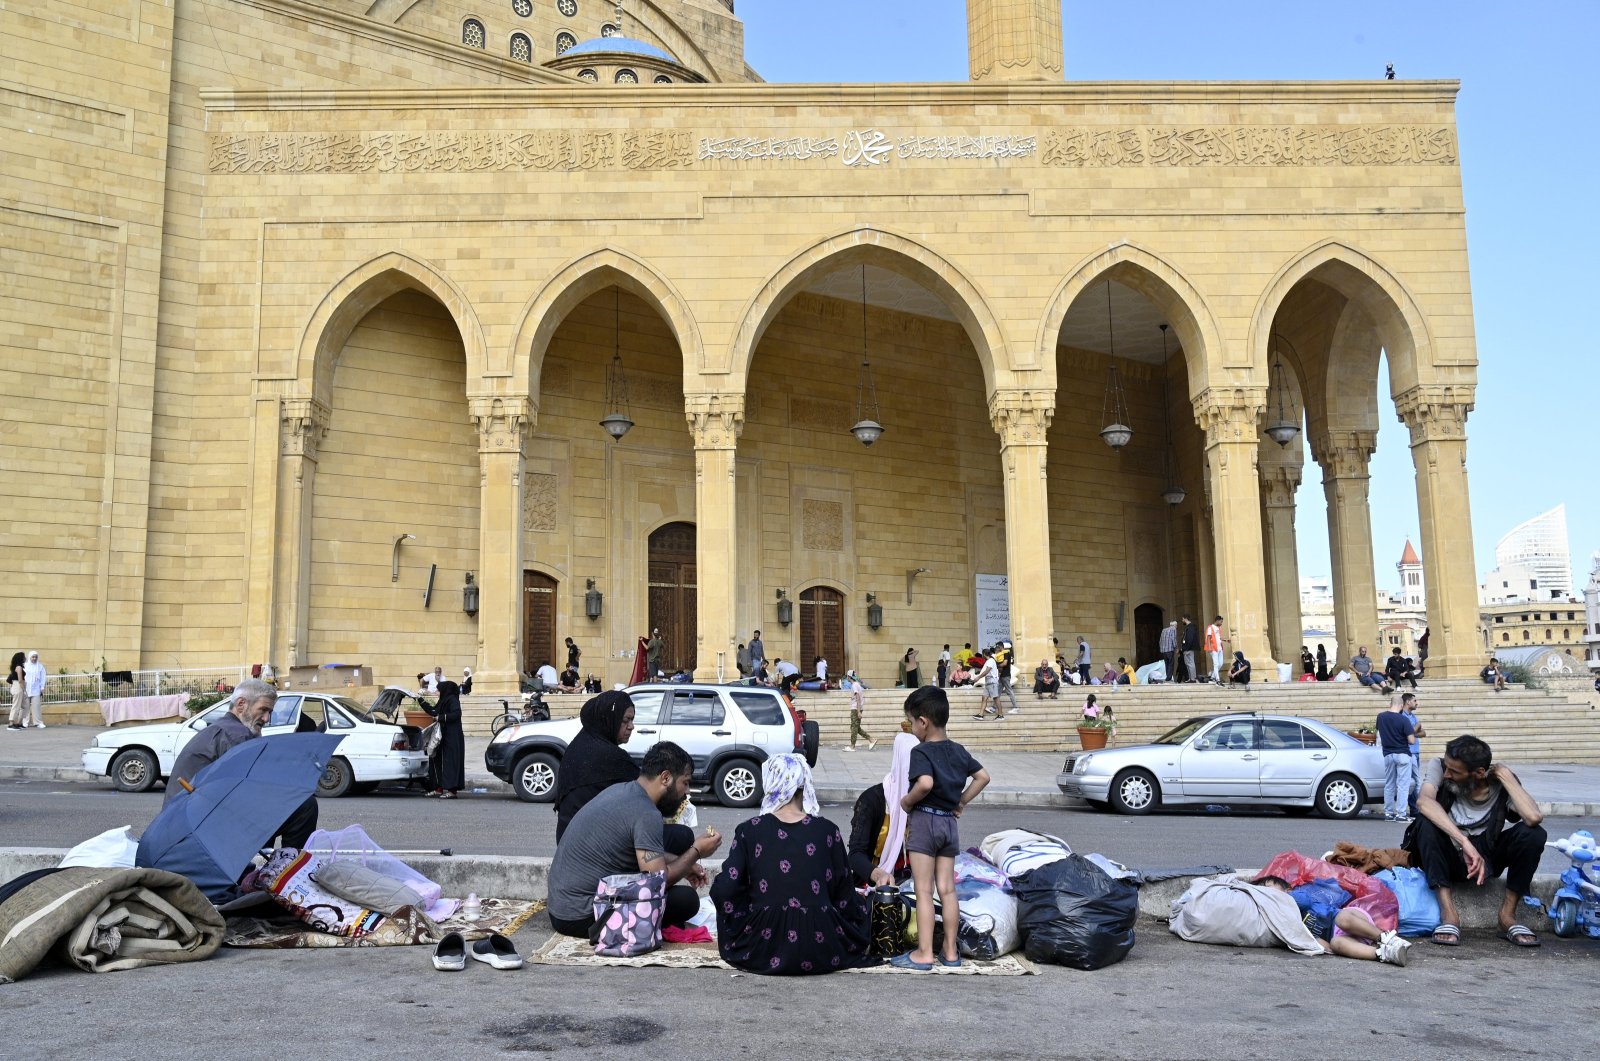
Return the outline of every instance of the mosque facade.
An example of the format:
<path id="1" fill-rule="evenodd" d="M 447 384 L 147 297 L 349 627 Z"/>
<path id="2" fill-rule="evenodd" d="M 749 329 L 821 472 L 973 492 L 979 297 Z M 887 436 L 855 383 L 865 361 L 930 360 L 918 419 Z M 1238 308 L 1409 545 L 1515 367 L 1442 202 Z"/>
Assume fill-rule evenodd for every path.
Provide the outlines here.
<path id="1" fill-rule="evenodd" d="M 968 79 L 936 84 L 766 84 L 744 59 L 743 22 L 724 0 L 182 0 L 172 5 L 83 0 L 0 10 L 5 133 L 0 331 L 10 403 L 0 453 L 13 493 L 0 558 L 13 593 L 5 633 L 71 670 L 351 662 L 392 681 L 434 664 L 474 667 L 480 691 L 505 690 L 573 637 L 603 681 L 626 680 L 640 635 L 662 628 L 665 666 L 731 677 L 738 645 L 760 628 L 770 657 L 825 658 L 887 684 L 900 655 L 1007 633 L 1025 663 L 1089 640 L 1099 658 L 1150 659 L 1166 621 L 1219 614 L 1260 675 L 1301 645 L 1294 489 L 1316 472 L 1326 492 L 1340 658 L 1378 634 L 1367 473 L 1382 415 L 1409 428 L 1433 673 L 1462 676 L 1481 666 L 1465 456 L 1477 367 L 1452 81 L 1087 83 L 1064 80 L 1061 6 L 1052 0 L 968 0 Z M 851 431 L 865 420 L 883 429 L 870 446 Z"/>

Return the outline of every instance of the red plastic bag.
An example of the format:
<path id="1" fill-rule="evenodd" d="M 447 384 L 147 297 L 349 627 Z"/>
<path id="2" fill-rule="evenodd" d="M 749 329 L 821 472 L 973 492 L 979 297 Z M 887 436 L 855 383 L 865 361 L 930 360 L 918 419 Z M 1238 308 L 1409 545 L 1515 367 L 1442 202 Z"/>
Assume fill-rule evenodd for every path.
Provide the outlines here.
<path id="1" fill-rule="evenodd" d="M 1293 852 L 1284 852 L 1276 856 L 1258 874 L 1276 876 L 1287 881 L 1291 888 L 1316 880 L 1332 877 L 1354 897 L 1345 908 L 1363 911 L 1380 931 L 1396 931 L 1399 920 L 1399 903 L 1395 895 L 1383 882 L 1350 867 L 1340 866 Z"/>

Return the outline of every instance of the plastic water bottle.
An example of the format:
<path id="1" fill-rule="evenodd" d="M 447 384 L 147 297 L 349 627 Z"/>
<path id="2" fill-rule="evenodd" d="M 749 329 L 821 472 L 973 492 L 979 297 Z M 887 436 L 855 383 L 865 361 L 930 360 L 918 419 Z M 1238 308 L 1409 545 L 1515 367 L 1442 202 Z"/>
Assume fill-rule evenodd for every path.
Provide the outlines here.
<path id="1" fill-rule="evenodd" d="M 482 916 L 482 909 L 480 901 L 475 892 L 471 892 L 461 907 L 461 919 L 471 922 L 479 921 Z"/>

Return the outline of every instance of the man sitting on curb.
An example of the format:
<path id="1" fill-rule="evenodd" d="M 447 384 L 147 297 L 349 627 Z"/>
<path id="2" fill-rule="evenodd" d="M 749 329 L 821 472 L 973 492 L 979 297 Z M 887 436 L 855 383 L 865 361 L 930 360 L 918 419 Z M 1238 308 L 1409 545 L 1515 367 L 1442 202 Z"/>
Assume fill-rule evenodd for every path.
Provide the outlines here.
<path id="1" fill-rule="evenodd" d="M 1419 818 L 1408 831 L 1404 845 L 1439 897 L 1441 922 L 1431 938 L 1434 943 L 1453 947 L 1460 942 L 1460 921 L 1451 886 L 1468 881 L 1480 885 L 1504 871 L 1507 885 L 1498 916 L 1501 937 L 1518 947 L 1538 947 L 1540 942 L 1532 931 L 1515 920 L 1518 902 L 1529 893 L 1547 836 L 1537 804 L 1505 764 L 1494 764 L 1489 746 L 1473 736 L 1463 735 L 1448 742 L 1443 756 L 1426 764 L 1418 800 Z"/>

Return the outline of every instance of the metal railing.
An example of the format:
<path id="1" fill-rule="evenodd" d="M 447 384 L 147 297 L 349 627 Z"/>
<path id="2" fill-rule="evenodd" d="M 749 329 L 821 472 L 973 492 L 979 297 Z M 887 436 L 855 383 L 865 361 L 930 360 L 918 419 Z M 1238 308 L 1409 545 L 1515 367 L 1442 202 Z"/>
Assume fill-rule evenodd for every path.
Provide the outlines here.
<path id="1" fill-rule="evenodd" d="M 225 692 L 249 674 L 247 666 L 229 665 L 208 668 L 161 669 L 121 672 L 132 680 L 107 681 L 107 676 L 118 672 L 90 673 L 61 673 L 49 675 L 41 697 L 45 705 L 97 701 L 103 699 L 188 693 L 195 695 Z"/>

